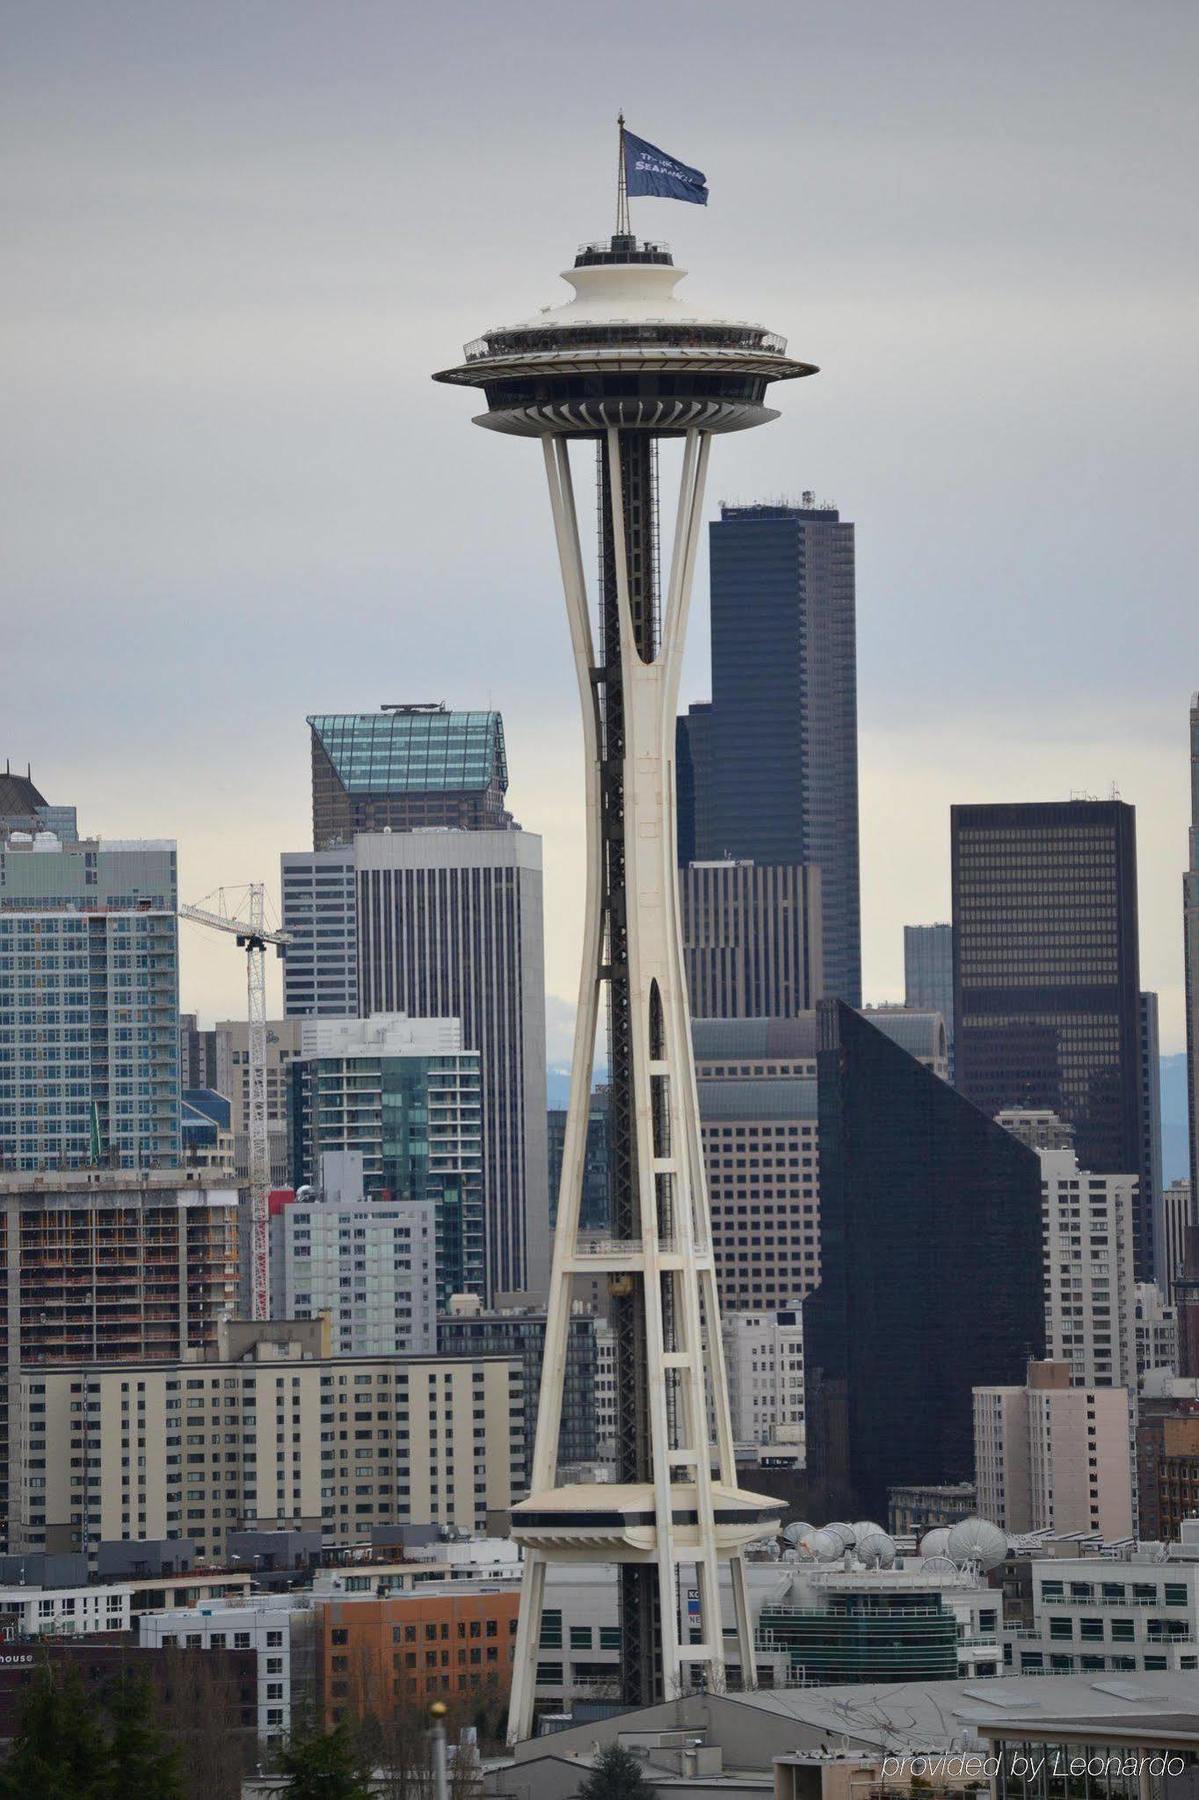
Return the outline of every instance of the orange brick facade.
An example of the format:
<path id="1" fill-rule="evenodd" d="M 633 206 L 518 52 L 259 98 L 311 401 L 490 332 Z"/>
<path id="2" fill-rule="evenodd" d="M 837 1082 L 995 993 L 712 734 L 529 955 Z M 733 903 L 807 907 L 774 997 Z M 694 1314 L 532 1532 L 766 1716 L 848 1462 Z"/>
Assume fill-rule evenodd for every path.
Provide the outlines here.
<path id="1" fill-rule="evenodd" d="M 434 1700 L 466 1699 L 486 1688 L 493 1695 L 508 1692 L 515 1646 L 519 1590 L 512 1587 L 485 1591 L 419 1591 L 379 1598 L 327 1602 L 319 1607 L 317 1667 L 319 1690 L 327 1723 L 402 1705 L 427 1705 Z"/>

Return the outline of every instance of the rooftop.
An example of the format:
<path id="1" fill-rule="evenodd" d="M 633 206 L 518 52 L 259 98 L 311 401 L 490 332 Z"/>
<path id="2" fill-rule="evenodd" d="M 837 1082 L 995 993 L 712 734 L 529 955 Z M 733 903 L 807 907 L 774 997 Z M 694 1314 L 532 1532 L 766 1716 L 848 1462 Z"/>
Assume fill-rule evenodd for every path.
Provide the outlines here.
<path id="1" fill-rule="evenodd" d="M 29 817 L 35 814 L 37 808 L 46 806 L 48 802 L 32 782 L 29 774 L 25 777 L 12 774 L 10 766 L 6 765 L 6 769 L 0 775 L 0 817 Z"/>
<path id="2" fill-rule="evenodd" d="M 220 1204 L 237 1203 L 237 1189 L 208 1170 L 190 1167 L 176 1168 L 51 1170 L 36 1172 L 0 1171 L 0 1194 L 32 1197 L 58 1195 L 140 1196 L 149 1193 L 174 1193 L 192 1203 L 197 1193 L 209 1195 Z"/>
<path id="3" fill-rule="evenodd" d="M 495 782 L 503 793 L 509 786 L 502 718 L 498 711 L 450 711 L 443 707 L 387 707 L 376 713 L 308 716 L 307 722 L 347 793 L 462 792 L 485 791 Z"/>
<path id="4" fill-rule="evenodd" d="M 722 1120 L 817 1120 L 817 1083 L 815 1077 L 751 1078 L 699 1080 L 697 1084 L 701 1120 L 704 1124 Z"/>

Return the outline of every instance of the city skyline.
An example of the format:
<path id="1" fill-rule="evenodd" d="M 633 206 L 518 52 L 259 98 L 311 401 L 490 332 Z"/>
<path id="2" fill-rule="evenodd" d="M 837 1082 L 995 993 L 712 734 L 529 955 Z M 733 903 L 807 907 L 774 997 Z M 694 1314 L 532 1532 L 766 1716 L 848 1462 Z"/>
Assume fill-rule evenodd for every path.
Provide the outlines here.
<path id="1" fill-rule="evenodd" d="M 487 461 L 422 390 L 427 367 L 475 329 L 482 269 L 497 318 L 549 300 L 553 287 L 517 273 L 560 265 L 562 219 L 582 238 L 609 223 L 607 136 L 618 101 L 639 127 L 695 156 L 713 183 L 704 213 L 635 200 L 635 229 L 672 240 L 678 262 L 716 273 L 753 254 L 764 316 L 790 316 L 825 373 L 807 416 L 731 448 L 712 504 L 815 490 L 857 521 L 865 996 L 902 997 L 902 923 L 947 916 L 949 802 L 1059 799 L 1119 783 L 1141 826 L 1142 984 L 1161 993 L 1163 1050 L 1184 1046 L 1177 868 L 1187 820 L 1185 712 L 1199 655 L 1189 604 L 1190 247 L 1174 231 L 1188 159 L 1180 91 L 1197 21 L 1169 6 L 1148 35 L 1115 6 L 967 18 L 924 3 L 899 31 L 859 4 L 803 21 L 774 8 L 772 39 L 808 70 L 803 106 L 771 125 L 749 100 L 695 126 L 684 96 L 732 54 L 732 19 L 681 37 L 673 11 L 638 23 L 639 69 L 622 53 L 622 9 L 567 47 L 532 29 L 546 9 L 521 7 L 547 103 L 537 130 L 498 126 L 481 167 L 472 127 L 483 99 L 456 48 L 465 13 L 451 6 L 411 37 L 370 9 L 289 8 L 283 53 L 271 13 L 163 8 L 153 22 L 66 5 L 61 35 L 30 15 L 10 33 L 8 126 L 20 145 L 13 212 L 16 274 L 2 303 L 18 357 L 8 418 L 22 499 L 9 536 L 12 687 L 2 752 L 105 835 L 177 837 L 182 897 L 273 874 L 276 854 L 308 842 L 306 714 L 428 698 L 505 713 L 515 816 L 546 840 L 548 990 L 560 1045 L 571 1013 L 582 851 L 577 752 L 566 692 L 569 655 L 549 545 L 518 526 L 538 502 L 535 460 Z M 227 946 L 189 932 L 182 943 L 182 1002 L 210 1018 L 238 1012 L 241 968 Z M 683 702 L 704 699 L 706 568 L 701 563 Z M 590 57 L 594 116 L 578 117 L 561 58 Z M 453 529 L 458 488 L 478 496 L 477 537 Z M 77 649 L 43 681 L 46 641 L 63 633 Z M 219 715 L 200 779 L 196 739 L 206 707 Z M 657 76 L 668 55 L 686 78 L 667 96 Z M 541 200 L 509 224 L 519 192 Z M 122 681 L 138 704 L 108 703 Z"/>

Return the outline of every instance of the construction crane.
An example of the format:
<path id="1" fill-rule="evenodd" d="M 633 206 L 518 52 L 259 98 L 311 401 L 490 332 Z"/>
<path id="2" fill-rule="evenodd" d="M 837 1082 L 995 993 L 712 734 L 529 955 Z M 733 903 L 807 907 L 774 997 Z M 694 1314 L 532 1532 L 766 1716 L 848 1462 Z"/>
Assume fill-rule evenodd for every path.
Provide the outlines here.
<path id="1" fill-rule="evenodd" d="M 271 1177 L 266 1091 L 266 996 L 265 953 L 267 944 L 274 944 L 282 956 L 291 934 L 266 927 L 264 884 L 257 883 L 234 889 L 220 888 L 197 905 L 180 904 L 178 916 L 236 936 L 237 945 L 246 951 L 248 1040 L 248 1172 L 252 1274 L 252 1318 L 262 1321 L 270 1317 L 269 1274 L 269 1196 Z"/>

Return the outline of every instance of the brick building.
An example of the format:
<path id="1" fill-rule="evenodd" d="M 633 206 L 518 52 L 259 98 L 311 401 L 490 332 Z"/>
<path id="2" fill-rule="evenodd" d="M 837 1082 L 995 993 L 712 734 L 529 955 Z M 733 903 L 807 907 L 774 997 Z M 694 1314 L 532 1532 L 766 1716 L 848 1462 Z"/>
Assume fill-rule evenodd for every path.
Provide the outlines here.
<path id="1" fill-rule="evenodd" d="M 381 1598 L 367 1596 L 328 1601 L 319 1607 L 316 1661 L 319 1700 L 329 1724 L 361 1711 L 368 1700 L 376 1710 L 385 1697 L 398 1709 L 406 1702 L 424 1708 L 433 1699 L 467 1698 L 488 1689 L 497 1700 L 508 1692 L 516 1638 L 519 1591 L 517 1584 L 466 1586 L 454 1583 Z"/>

